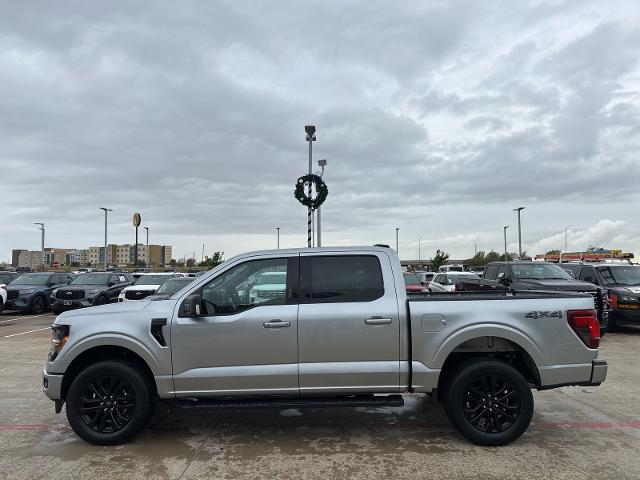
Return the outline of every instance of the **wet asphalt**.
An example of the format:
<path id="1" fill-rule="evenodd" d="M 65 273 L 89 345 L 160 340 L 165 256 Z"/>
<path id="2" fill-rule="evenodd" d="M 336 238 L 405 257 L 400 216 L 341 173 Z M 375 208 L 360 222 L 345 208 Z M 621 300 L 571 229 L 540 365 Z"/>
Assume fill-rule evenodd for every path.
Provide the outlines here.
<path id="1" fill-rule="evenodd" d="M 69 428 L 64 413 L 55 415 L 52 403 L 41 393 L 41 372 L 49 346 L 49 328 L 53 316 L 49 314 L 37 317 L 6 312 L 0 316 L 0 479 L 301 479 L 435 479 L 640 479 L 640 330 L 628 330 L 603 337 L 600 357 L 609 361 L 609 379 L 600 387 L 572 387 L 535 393 L 536 410 L 530 430 L 516 443 L 500 448 L 477 447 L 467 442 L 451 427 L 441 407 L 430 403 L 428 397 L 408 395 L 402 408 L 344 408 L 297 410 L 247 410 L 212 412 L 183 411 L 161 406 L 150 427 L 129 444 L 113 447 L 96 447 L 81 441 Z"/>

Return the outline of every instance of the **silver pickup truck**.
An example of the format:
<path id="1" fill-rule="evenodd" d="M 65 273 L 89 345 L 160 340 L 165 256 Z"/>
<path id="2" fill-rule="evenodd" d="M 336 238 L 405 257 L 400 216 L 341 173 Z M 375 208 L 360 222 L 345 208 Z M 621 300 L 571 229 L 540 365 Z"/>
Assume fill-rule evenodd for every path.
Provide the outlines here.
<path id="1" fill-rule="evenodd" d="M 567 385 L 599 385 L 606 378 L 607 364 L 598 358 L 599 330 L 592 295 L 570 293 L 492 292 L 428 293 L 407 296 L 398 257 L 392 249 L 381 247 L 351 247 L 268 251 L 248 253 L 232 258 L 196 280 L 167 300 L 130 302 L 67 312 L 57 317 L 52 327 L 52 345 L 44 371 L 43 388 L 59 413 L 65 401 L 68 423 L 81 438 L 96 445 L 119 444 L 132 438 L 146 426 L 159 400 L 172 401 L 185 408 L 254 408 L 262 406 L 284 408 L 340 406 L 400 406 L 405 392 L 425 393 L 442 402 L 449 418 L 464 437 L 479 445 L 502 445 L 517 439 L 528 427 L 534 410 L 531 388 L 542 390 Z M 265 272 L 282 282 L 267 289 L 256 287 Z"/>

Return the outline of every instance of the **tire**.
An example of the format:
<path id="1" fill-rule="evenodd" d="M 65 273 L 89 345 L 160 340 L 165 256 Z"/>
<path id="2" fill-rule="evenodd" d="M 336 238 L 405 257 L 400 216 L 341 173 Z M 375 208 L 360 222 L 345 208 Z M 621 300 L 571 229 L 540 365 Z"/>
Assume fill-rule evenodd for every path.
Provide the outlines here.
<path id="1" fill-rule="evenodd" d="M 31 303 L 30 309 L 30 313 L 36 314 L 40 314 L 44 312 L 47 307 L 47 303 L 46 298 L 41 295 L 36 295 L 33 299 Z"/>
<path id="2" fill-rule="evenodd" d="M 2 313 L 4 308 L 4 304 L 0 298 L 0 316 Z"/>
<path id="3" fill-rule="evenodd" d="M 463 365 L 454 375 L 448 389 L 445 410 L 451 421 L 461 434 L 470 441 L 478 445 L 489 446 L 505 445 L 516 440 L 527 430 L 533 414 L 534 406 L 533 396 L 526 380 L 515 368 L 503 362 L 492 360 L 476 360 Z"/>
<path id="4" fill-rule="evenodd" d="M 107 303 L 108 303 L 108 299 L 104 295 L 100 295 L 96 300 L 97 301 L 93 304 L 96 305 L 103 305 Z"/>
<path id="5" fill-rule="evenodd" d="M 102 361 L 89 366 L 80 372 L 71 385 L 66 397 L 66 411 L 68 420 L 72 428 L 79 437 L 93 445 L 113 445 L 125 443 L 133 438 L 145 428 L 148 422 L 151 409 L 151 388 L 142 371 L 134 365 L 118 361 Z"/>

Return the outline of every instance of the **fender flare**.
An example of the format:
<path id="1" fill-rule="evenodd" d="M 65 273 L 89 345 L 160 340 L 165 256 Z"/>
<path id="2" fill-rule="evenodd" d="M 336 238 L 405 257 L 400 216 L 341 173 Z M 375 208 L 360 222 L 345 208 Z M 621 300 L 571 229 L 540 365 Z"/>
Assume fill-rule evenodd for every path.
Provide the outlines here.
<path id="1" fill-rule="evenodd" d="M 522 332 L 509 326 L 497 324 L 481 324 L 469 326 L 457 331 L 447 338 L 439 347 L 432 358 L 432 364 L 434 368 L 442 368 L 445 361 L 455 349 L 465 342 L 476 338 L 485 337 L 493 337 L 505 339 L 513 343 L 526 352 L 533 361 L 537 369 L 544 364 L 544 356 L 542 350 L 527 336 Z"/>
<path id="2" fill-rule="evenodd" d="M 158 361 L 146 346 L 134 338 L 121 333 L 111 332 L 103 332 L 84 338 L 73 345 L 71 349 L 65 353 L 64 359 L 67 364 L 67 368 L 83 353 L 95 347 L 103 347 L 107 346 L 120 347 L 131 351 L 139 356 L 147 365 L 154 376 L 166 374 L 166 372 L 162 372 Z"/>

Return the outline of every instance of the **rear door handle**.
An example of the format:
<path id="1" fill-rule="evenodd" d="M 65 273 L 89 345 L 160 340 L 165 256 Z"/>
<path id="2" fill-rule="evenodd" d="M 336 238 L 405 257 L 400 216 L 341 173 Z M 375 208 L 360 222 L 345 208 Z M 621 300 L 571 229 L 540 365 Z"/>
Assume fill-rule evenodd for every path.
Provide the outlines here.
<path id="1" fill-rule="evenodd" d="M 373 317 L 373 318 L 366 319 L 365 318 L 364 323 L 368 325 L 378 325 L 391 324 L 393 319 L 389 318 Z"/>
<path id="2" fill-rule="evenodd" d="M 263 322 L 263 327 L 266 328 L 283 328 L 290 327 L 290 322 L 288 321 L 274 320 L 266 322 Z"/>

